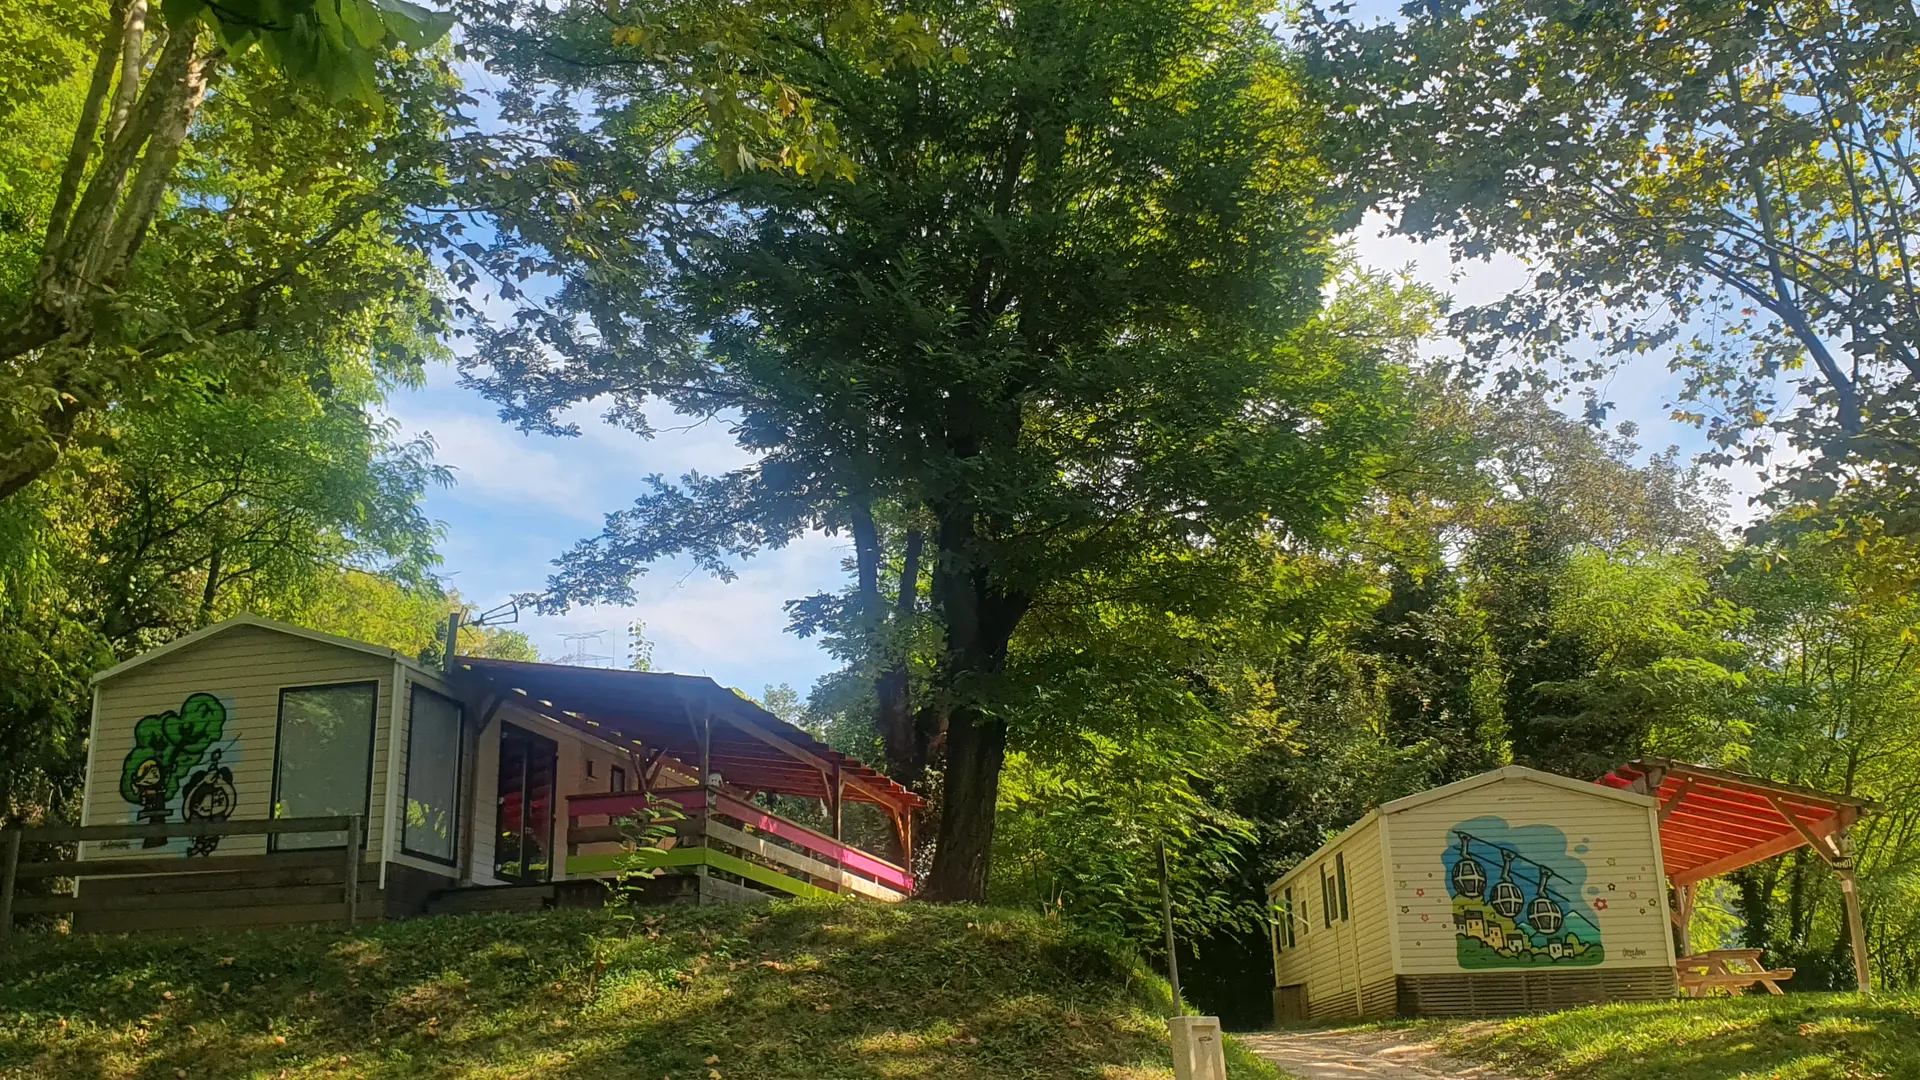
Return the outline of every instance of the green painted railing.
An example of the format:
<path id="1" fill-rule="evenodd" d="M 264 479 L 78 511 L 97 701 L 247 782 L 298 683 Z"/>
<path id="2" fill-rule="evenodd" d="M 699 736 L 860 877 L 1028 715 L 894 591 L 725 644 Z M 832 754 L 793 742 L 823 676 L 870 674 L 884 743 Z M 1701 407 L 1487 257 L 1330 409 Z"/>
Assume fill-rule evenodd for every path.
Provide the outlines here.
<path id="1" fill-rule="evenodd" d="M 708 847 L 687 847 L 668 850 L 644 849 L 633 851 L 570 856 L 565 863 L 568 877 L 634 870 L 691 868 L 705 866 L 802 898 L 829 898 L 836 894 L 774 870 Z"/>

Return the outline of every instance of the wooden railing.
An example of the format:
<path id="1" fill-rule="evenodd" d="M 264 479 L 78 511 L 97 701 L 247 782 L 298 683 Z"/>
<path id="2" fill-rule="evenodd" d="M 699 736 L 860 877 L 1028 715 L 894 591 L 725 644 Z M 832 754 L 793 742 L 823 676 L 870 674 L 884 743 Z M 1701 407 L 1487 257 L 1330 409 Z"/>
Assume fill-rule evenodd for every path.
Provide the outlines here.
<path id="1" fill-rule="evenodd" d="M 358 916 L 365 819 L 358 815 L 137 825 L 57 826 L 4 829 L 4 862 L 0 866 L 0 941 L 10 936 L 16 915 L 51 913 L 101 913 L 136 909 L 151 901 L 148 897 L 123 895 L 89 896 L 58 894 L 16 897 L 16 888 L 21 879 L 74 878 L 98 879 L 135 877 L 176 878 L 186 875 L 335 868 L 340 871 L 339 901 L 301 905 L 302 922 L 341 921 L 350 927 Z M 331 849 L 242 855 L 97 857 L 21 862 L 22 845 L 33 843 L 59 845 L 138 840 L 275 835 L 292 833 L 344 833 L 346 840 L 344 851 Z M 230 902 L 243 899 L 234 893 L 248 893 L 245 899 L 254 904 L 275 899 L 265 894 L 285 890 L 284 886 L 212 893 L 216 912 L 221 894 Z"/>
<path id="2" fill-rule="evenodd" d="M 888 902 L 906 899 L 915 887 L 911 874 L 902 867 L 720 791 L 692 787 L 657 790 L 650 796 L 640 793 L 606 793 L 568 796 L 568 875 L 613 872 L 638 857 L 639 865 L 663 867 L 707 866 L 783 892 L 805 896 L 827 893 L 853 893 Z M 666 802 L 676 805 L 688 816 L 672 822 L 677 842 L 671 850 L 575 855 L 578 846 L 623 841 L 628 831 L 617 819 L 644 814 Z M 580 825 L 581 818 L 608 818 L 607 825 Z"/>

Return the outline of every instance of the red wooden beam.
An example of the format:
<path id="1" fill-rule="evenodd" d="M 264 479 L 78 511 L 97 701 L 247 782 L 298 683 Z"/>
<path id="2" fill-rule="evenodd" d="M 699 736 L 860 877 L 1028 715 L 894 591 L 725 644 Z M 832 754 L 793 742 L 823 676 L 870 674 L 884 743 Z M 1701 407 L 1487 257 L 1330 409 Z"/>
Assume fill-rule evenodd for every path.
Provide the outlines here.
<path id="1" fill-rule="evenodd" d="M 1713 862 L 1690 867 L 1681 873 L 1669 873 L 1669 878 L 1677 885 L 1684 885 L 1737 870 L 1775 856 L 1797 849 L 1806 843 L 1805 839 L 1798 831 L 1788 831 L 1775 839 Z M 1837 815 L 1810 827 L 1814 833 L 1829 833 L 1839 826 L 1841 818 Z"/>

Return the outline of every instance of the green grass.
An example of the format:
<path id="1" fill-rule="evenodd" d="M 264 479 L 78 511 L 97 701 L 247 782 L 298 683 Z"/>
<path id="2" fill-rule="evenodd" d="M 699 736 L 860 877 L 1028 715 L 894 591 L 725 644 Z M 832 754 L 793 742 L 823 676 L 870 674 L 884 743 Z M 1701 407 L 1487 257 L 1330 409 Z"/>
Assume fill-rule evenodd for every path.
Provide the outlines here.
<path id="1" fill-rule="evenodd" d="M 1920 1077 L 1920 995 L 1801 994 L 1776 997 L 1720 998 L 1668 1003 L 1602 1006 L 1500 1021 L 1413 1025 L 1432 1034 L 1441 1048 L 1457 1056 L 1492 1063 L 1516 1075 L 1591 1080 L 1850 1080 Z"/>
<path id="2" fill-rule="evenodd" d="M 1143 1080 L 1170 1077 L 1162 1012 L 1167 989 L 1123 949 L 1029 916 L 972 908 L 797 901 L 772 905 L 636 909 L 637 922 L 581 911 L 413 920 L 373 926 L 352 935 L 312 928 L 189 938 L 20 935 L 0 960 L 0 1076 L 44 1078 L 382 1078 L 698 1080 L 935 1077 L 974 1080 L 1069 1077 Z M 1235 1051 L 1234 1080 L 1272 1080 L 1279 1074 Z"/>

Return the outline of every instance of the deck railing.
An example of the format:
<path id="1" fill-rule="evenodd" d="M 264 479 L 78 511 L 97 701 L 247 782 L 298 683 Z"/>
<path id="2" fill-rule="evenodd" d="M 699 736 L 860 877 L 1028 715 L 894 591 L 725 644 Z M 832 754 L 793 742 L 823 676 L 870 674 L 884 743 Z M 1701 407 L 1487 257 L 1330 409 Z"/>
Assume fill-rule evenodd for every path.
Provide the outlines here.
<path id="1" fill-rule="evenodd" d="M 626 866 L 716 869 L 761 886 L 800 896 L 852 893 L 887 902 L 905 900 L 914 890 L 913 876 L 901 867 L 721 791 L 688 786 L 645 793 L 602 793 L 568 796 L 568 876 L 613 873 Z M 672 821 L 676 842 L 670 850 L 576 854 L 579 846 L 619 842 L 627 838 L 628 828 L 617 823 L 622 818 L 646 814 L 666 803 L 678 806 L 686 818 Z M 605 818 L 606 824 L 581 824 L 582 818 Z"/>
<path id="2" fill-rule="evenodd" d="M 357 815 L 156 824 L 20 827 L 0 831 L 4 844 L 0 874 L 0 941 L 10 937 L 16 915 L 103 913 L 136 910 L 152 900 L 140 895 L 83 896 L 72 893 L 16 897 L 17 884 L 23 879 L 178 878 L 183 875 L 336 868 L 340 870 L 339 899 L 299 904 L 302 922 L 341 921 L 350 927 L 358 916 L 364 818 Z M 24 844 L 64 845 L 116 841 L 271 835 L 292 833 L 343 833 L 346 839 L 345 848 L 194 857 L 177 854 L 157 856 L 114 856 L 21 862 Z M 217 921 L 221 910 L 220 899 L 255 906 L 312 899 L 309 893 L 286 888 L 260 888 L 216 894 L 207 916 Z"/>

